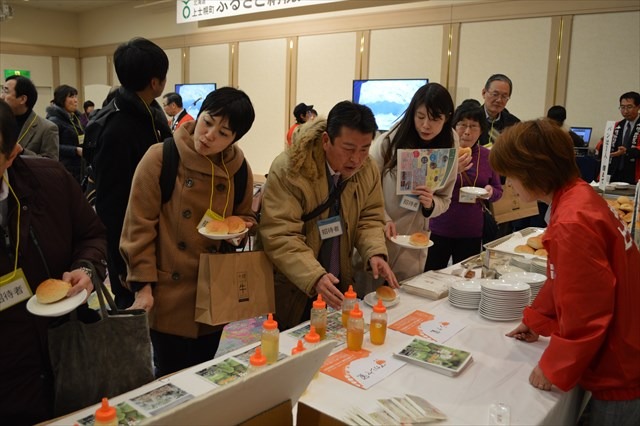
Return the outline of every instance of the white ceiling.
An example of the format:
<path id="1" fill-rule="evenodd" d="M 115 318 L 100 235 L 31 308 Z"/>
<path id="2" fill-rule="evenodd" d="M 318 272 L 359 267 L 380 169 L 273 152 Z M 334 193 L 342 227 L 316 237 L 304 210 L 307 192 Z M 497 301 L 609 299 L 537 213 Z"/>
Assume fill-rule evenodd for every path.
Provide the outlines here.
<path id="1" fill-rule="evenodd" d="M 84 12 L 91 11 L 110 6 L 119 5 L 125 3 L 129 3 L 134 7 L 140 7 L 153 6 L 159 4 L 166 4 L 173 0 L 4 0 L 6 3 L 23 7 L 29 7 L 62 12 L 80 13 Z"/>

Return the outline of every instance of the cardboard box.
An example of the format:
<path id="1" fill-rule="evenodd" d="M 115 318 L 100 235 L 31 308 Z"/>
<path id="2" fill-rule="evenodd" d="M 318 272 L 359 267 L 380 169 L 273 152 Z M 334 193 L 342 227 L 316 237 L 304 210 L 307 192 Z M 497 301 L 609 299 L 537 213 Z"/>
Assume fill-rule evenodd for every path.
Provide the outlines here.
<path id="1" fill-rule="evenodd" d="M 519 219 L 537 215 L 539 213 L 538 206 L 536 201 L 530 202 L 526 202 L 522 201 L 513 188 L 508 177 L 503 187 L 503 194 L 501 199 L 496 202 L 492 203 L 492 211 L 497 223 L 504 223 Z"/>

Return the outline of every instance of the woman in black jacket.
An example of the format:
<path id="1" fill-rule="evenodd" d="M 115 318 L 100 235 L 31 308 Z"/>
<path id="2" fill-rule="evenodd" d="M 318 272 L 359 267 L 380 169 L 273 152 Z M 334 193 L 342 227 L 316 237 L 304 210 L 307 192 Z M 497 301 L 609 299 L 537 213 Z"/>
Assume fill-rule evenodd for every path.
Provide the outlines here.
<path id="1" fill-rule="evenodd" d="M 84 130 L 77 111 L 78 103 L 78 91 L 73 87 L 66 85 L 61 85 L 55 89 L 53 102 L 47 109 L 47 114 L 46 118 L 57 125 L 59 132 L 59 159 L 65 167 L 79 183 L 81 182 L 82 150 L 82 145 L 84 134 Z"/>

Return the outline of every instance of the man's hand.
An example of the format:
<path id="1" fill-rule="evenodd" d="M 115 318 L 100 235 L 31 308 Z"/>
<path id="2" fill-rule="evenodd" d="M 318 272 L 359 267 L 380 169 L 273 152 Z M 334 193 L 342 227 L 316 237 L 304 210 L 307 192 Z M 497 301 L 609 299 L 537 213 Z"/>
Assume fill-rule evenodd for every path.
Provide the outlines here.
<path id="1" fill-rule="evenodd" d="M 389 221 L 387 222 L 386 222 L 384 230 L 386 238 L 389 239 L 393 238 L 393 237 L 397 236 L 397 230 L 394 222 L 393 221 Z"/>
<path id="2" fill-rule="evenodd" d="M 527 326 L 523 322 L 510 332 L 506 334 L 506 336 L 515 338 L 515 339 L 527 342 L 529 343 L 537 341 L 539 337 L 539 335 L 533 331 Z"/>
<path id="3" fill-rule="evenodd" d="M 547 391 L 551 390 L 552 384 L 546 377 L 539 366 L 540 365 L 536 365 L 536 367 L 532 371 L 529 378 L 529 381 L 531 385 L 541 390 Z"/>
<path id="4" fill-rule="evenodd" d="M 72 271 L 63 273 L 62 280 L 71 283 L 72 285 L 67 294 L 67 297 L 71 297 L 79 293 L 83 290 L 87 290 L 87 296 L 90 295 L 94 288 L 91 279 L 86 272 L 79 268 Z"/>
<path id="5" fill-rule="evenodd" d="M 134 302 L 129 309 L 143 309 L 148 312 L 153 307 L 154 301 L 151 284 L 147 284 L 135 293 L 135 298 Z"/>
<path id="6" fill-rule="evenodd" d="M 386 281 L 390 287 L 395 288 L 400 288 L 399 284 L 395 275 L 388 264 L 383 257 L 379 256 L 372 256 L 369 261 L 374 279 L 376 279 L 381 275 Z"/>
<path id="7" fill-rule="evenodd" d="M 340 282 L 332 273 L 326 273 L 319 279 L 315 285 L 316 292 L 322 295 L 324 301 L 333 309 L 340 310 L 344 296 L 340 290 L 335 286 Z"/>

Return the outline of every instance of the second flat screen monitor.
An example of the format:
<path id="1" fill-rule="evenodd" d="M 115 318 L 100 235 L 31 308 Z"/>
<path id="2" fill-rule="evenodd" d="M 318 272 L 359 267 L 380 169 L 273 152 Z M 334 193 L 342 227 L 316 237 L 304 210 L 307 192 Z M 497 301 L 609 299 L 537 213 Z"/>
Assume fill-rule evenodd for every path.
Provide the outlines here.
<path id="1" fill-rule="evenodd" d="M 388 131 L 396 121 L 400 118 L 407 108 L 413 96 L 417 90 L 428 82 L 427 78 L 421 79 L 379 79 L 357 80 L 353 80 L 353 87 L 352 98 L 353 102 L 368 106 L 374 114 L 378 127 L 380 131 Z"/>
<path id="2" fill-rule="evenodd" d="M 192 117 L 196 118 L 204 100 L 208 94 L 216 89 L 216 83 L 192 83 L 188 84 L 175 84 L 175 92 L 182 96 L 183 106 Z"/>

